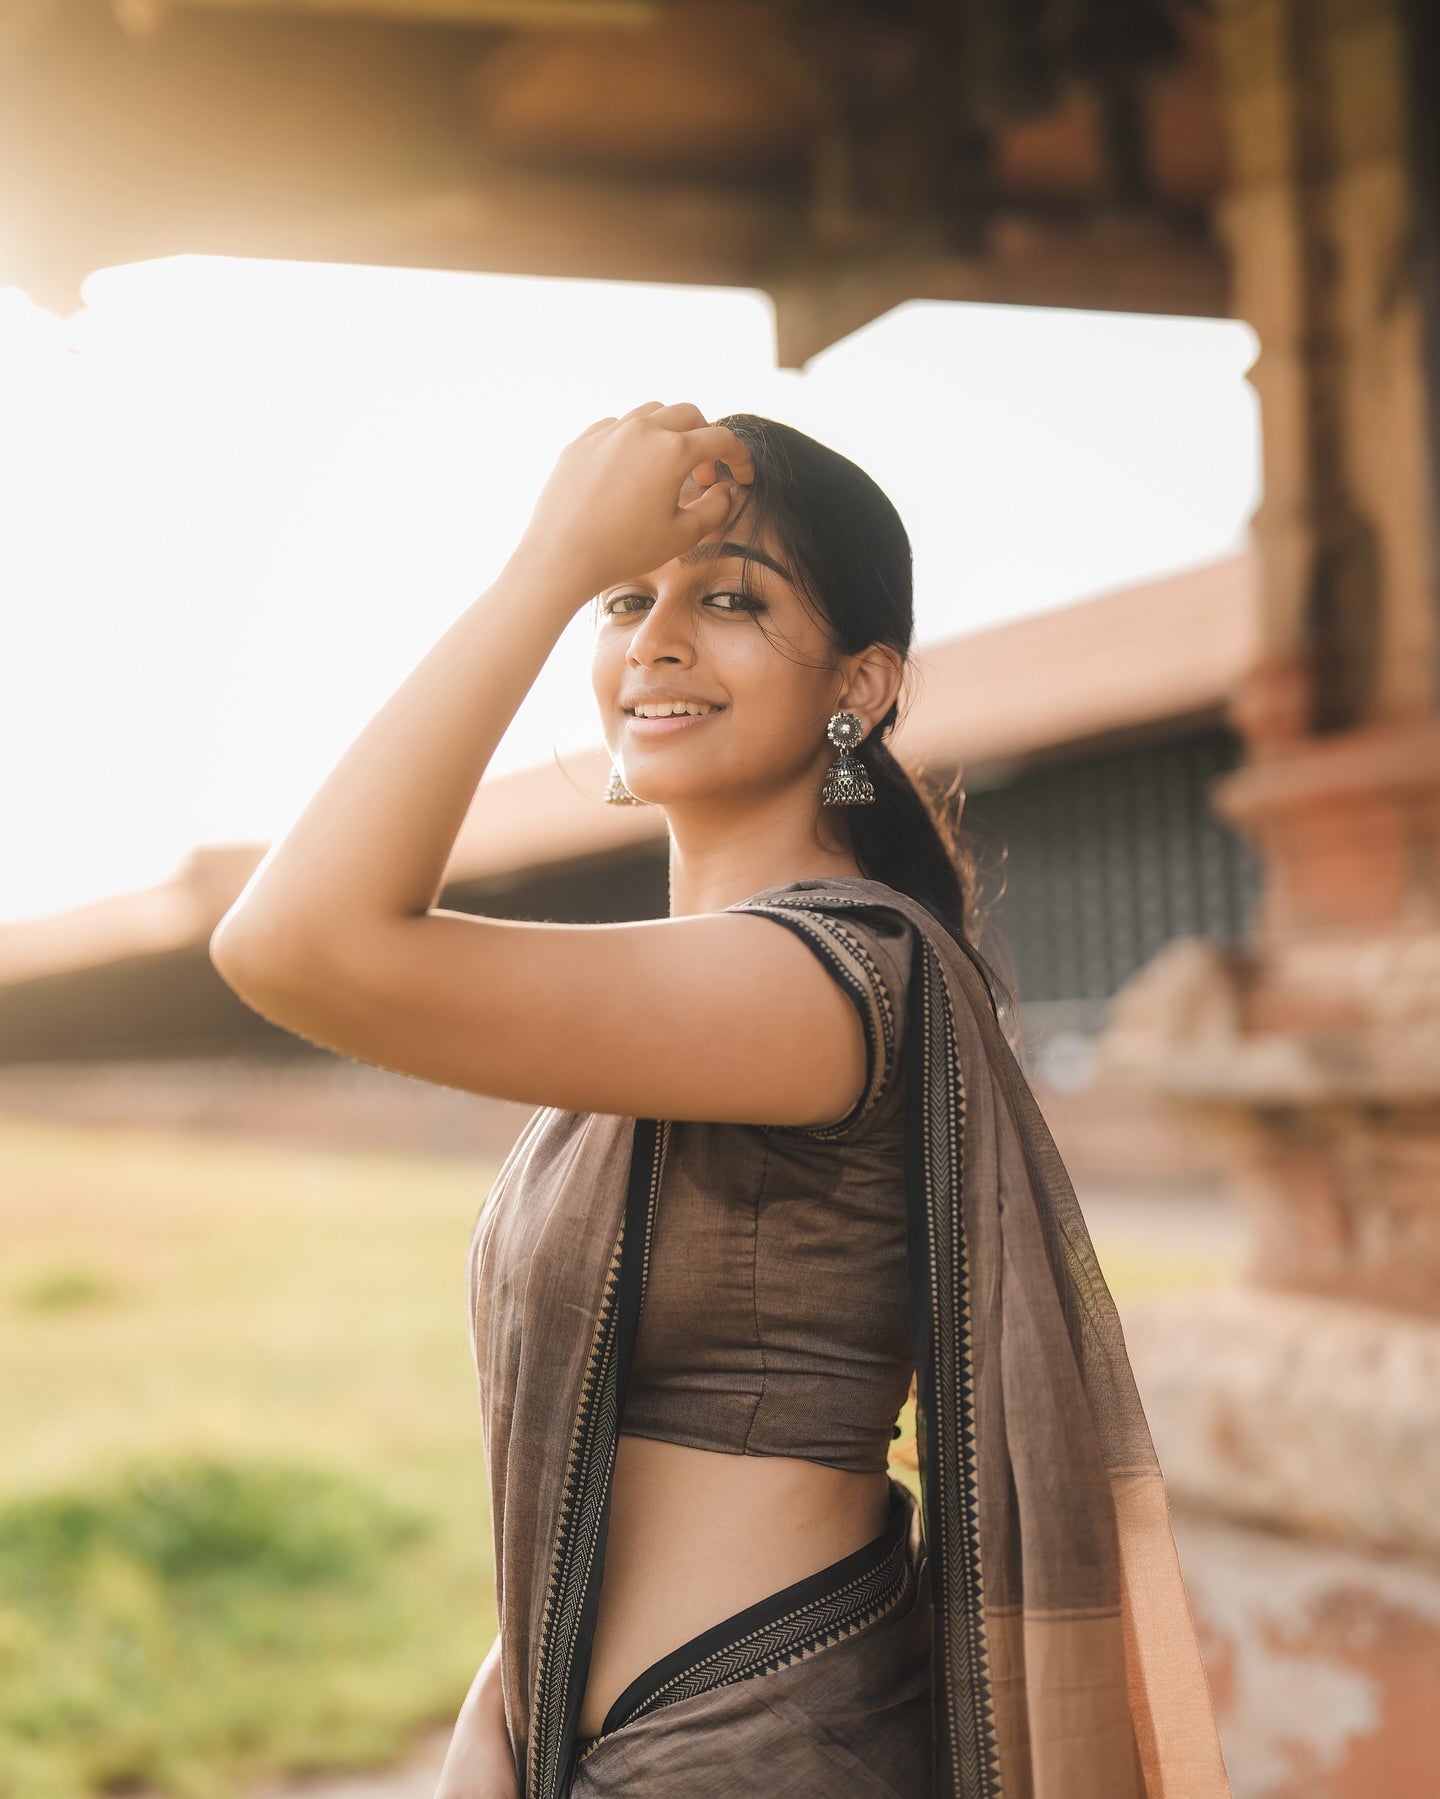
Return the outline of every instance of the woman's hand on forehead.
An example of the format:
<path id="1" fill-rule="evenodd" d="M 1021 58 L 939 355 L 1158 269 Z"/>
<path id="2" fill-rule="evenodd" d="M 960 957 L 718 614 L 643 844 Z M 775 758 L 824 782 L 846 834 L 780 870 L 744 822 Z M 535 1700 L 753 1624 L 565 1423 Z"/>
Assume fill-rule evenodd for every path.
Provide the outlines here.
<path id="1" fill-rule="evenodd" d="M 585 435 L 603 425 L 618 423 L 637 417 L 647 417 L 651 423 L 660 423 L 684 436 L 696 433 L 716 434 L 723 452 L 691 466 L 689 476 L 699 488 L 707 488 L 719 481 L 732 481 L 746 485 L 753 483 L 755 472 L 751 452 L 743 439 L 728 426 L 708 424 L 701 409 L 691 403 L 684 402 L 667 405 L 656 401 L 646 401 L 618 419 L 602 420 L 588 428 Z"/>
<path id="2" fill-rule="evenodd" d="M 619 418 L 599 419 L 566 446 L 540 495 L 516 554 L 560 576 L 559 592 L 583 589 L 586 597 L 633 576 L 636 570 L 660 567 L 727 525 L 740 487 L 754 482 L 756 468 L 749 448 L 731 427 L 708 423 L 697 405 L 648 401 Z"/>

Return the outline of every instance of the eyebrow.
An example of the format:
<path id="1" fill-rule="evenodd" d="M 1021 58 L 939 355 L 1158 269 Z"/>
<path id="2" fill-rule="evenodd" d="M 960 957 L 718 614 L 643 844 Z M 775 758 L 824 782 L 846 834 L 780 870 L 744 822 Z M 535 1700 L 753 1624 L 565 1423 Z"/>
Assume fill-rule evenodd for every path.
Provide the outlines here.
<path id="1" fill-rule="evenodd" d="M 717 543 L 702 542 L 677 557 L 680 565 L 688 569 L 705 561 L 732 558 L 757 561 L 779 575 L 793 586 L 793 576 L 784 565 L 753 545 L 746 545 L 729 541 Z"/>
<path id="2" fill-rule="evenodd" d="M 746 545 L 726 540 L 719 543 L 700 543 L 680 555 L 677 559 L 682 568 L 694 568 L 704 562 L 731 558 L 758 562 L 775 572 L 793 587 L 796 583 L 790 571 L 781 563 L 753 545 Z M 614 587 L 601 590 L 603 595 L 615 591 Z"/>

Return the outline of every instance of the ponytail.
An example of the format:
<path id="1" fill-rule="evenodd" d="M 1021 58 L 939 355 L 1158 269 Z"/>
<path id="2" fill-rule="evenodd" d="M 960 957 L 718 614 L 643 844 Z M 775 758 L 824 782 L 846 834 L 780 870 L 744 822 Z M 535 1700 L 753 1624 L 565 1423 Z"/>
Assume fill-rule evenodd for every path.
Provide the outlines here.
<path id="1" fill-rule="evenodd" d="M 990 915 L 995 901 L 982 902 L 974 834 L 958 825 L 966 798 L 959 771 L 945 792 L 935 796 L 896 756 L 881 734 L 894 722 L 894 710 L 853 753 L 863 764 L 875 788 L 875 803 L 848 808 L 852 847 L 864 875 L 911 895 L 928 909 L 972 957 L 986 982 L 995 1015 L 1012 1048 L 1018 1055 L 1020 1026 L 1015 982 L 1008 952 Z M 1006 964 L 1007 974 L 1003 977 L 978 950 L 981 941 Z M 952 824 L 946 809 L 958 793 L 959 801 Z"/>

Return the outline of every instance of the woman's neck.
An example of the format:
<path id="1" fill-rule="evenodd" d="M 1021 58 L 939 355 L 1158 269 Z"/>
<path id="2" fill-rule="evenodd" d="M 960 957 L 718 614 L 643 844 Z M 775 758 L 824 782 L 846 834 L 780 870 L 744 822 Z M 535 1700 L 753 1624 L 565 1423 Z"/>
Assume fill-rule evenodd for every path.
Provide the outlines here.
<path id="1" fill-rule="evenodd" d="M 827 855 L 812 848 L 808 853 L 762 860 L 750 858 L 700 870 L 678 865 L 672 854 L 669 882 L 670 916 L 677 917 L 722 910 L 768 888 L 805 880 L 839 878 L 864 878 L 852 855 Z"/>

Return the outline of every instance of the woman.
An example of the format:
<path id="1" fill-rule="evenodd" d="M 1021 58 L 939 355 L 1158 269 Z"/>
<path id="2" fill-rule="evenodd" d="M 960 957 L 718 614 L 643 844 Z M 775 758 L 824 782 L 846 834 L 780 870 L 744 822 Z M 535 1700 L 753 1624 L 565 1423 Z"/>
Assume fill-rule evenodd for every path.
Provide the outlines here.
<path id="1" fill-rule="evenodd" d="M 227 982 L 261 1013 L 342 1053 L 439 1083 L 535 1104 L 472 1233 L 469 1295 L 492 1504 L 500 1633 L 462 1708 L 437 1799 L 739 1794 L 1214 1799 L 1229 1793 L 1156 1463 L 1112 1306 L 1065 1172 L 1012 1052 L 988 969 L 967 941 L 965 885 L 931 809 L 882 742 L 896 718 L 912 628 L 909 542 L 893 506 L 857 466 L 792 429 L 746 414 L 709 424 L 694 405 L 650 402 L 592 425 L 564 450 L 510 561 L 360 735 L 216 930 L 210 953 Z M 663 806 L 670 838 L 670 917 L 636 924 L 573 926 L 471 917 L 434 908 L 453 843 L 493 750 L 575 609 L 597 598 L 594 686 L 615 767 L 609 799 Z M 914 1370 L 922 1505 L 886 1474 L 885 1447 Z"/>

